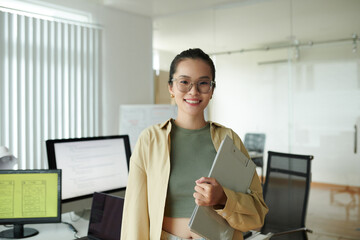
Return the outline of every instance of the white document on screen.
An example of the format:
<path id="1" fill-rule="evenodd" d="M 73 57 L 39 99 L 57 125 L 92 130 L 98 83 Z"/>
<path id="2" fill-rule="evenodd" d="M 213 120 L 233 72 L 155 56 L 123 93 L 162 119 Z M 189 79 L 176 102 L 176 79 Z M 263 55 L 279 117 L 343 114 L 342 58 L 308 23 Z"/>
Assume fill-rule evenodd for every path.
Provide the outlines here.
<path id="1" fill-rule="evenodd" d="M 62 199 L 66 199 L 88 194 L 92 194 L 96 191 L 103 191 L 117 189 L 121 187 L 127 187 L 128 169 L 125 150 L 123 147 L 118 147 L 124 145 L 123 139 L 103 139 L 101 140 L 72 142 L 56 143 L 55 148 L 58 169 L 62 169 L 62 184 L 63 188 L 62 195 Z M 103 189 L 105 185 L 107 189 Z"/>

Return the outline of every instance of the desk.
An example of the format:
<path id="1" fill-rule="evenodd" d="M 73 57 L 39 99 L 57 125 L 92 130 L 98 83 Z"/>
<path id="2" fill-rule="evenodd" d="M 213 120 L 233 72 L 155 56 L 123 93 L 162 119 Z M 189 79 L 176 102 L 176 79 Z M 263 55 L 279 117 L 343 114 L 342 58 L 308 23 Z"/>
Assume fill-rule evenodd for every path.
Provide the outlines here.
<path id="1" fill-rule="evenodd" d="M 32 237 L 26 238 L 24 239 L 33 240 L 70 240 L 75 239 L 74 233 L 67 224 L 59 223 L 48 223 L 46 224 L 25 224 L 24 227 L 34 228 L 40 232 L 37 235 Z M 82 237 L 87 235 L 88 225 L 88 219 L 90 214 L 90 210 L 86 210 L 84 213 L 84 218 L 81 218 L 72 212 L 68 213 L 62 213 L 62 221 L 70 223 L 78 230 L 78 236 Z M 0 231 L 9 229 L 0 224 Z M 1 240 L 5 240 L 2 237 Z"/>
<path id="2" fill-rule="evenodd" d="M 266 240 L 270 239 L 271 234 L 270 236 L 270 234 L 266 234 L 266 235 L 259 233 L 261 232 L 251 231 L 253 232 L 252 236 L 251 236 L 245 239 L 248 240 Z"/>
<path id="3" fill-rule="evenodd" d="M 261 167 L 261 182 L 263 182 L 263 180 L 265 176 L 264 177 L 263 164 L 263 153 L 258 152 L 254 151 L 250 151 L 248 152 L 250 157 L 256 165 L 257 167 Z"/>
<path id="4" fill-rule="evenodd" d="M 252 158 L 250 159 L 259 158 L 263 158 L 263 153 L 261 153 L 254 151 L 250 151 L 248 152 L 250 157 Z"/>
<path id="5" fill-rule="evenodd" d="M 35 236 L 23 239 L 28 240 L 71 240 L 75 239 L 74 232 L 69 228 L 67 224 L 59 223 L 50 223 L 46 224 L 27 224 L 23 226 L 26 227 L 34 228 L 40 232 Z M 78 237 L 87 236 L 88 224 L 88 219 L 90 215 L 90 210 L 86 210 L 84 214 L 83 219 L 71 212 L 62 214 L 62 222 L 67 222 L 72 224 L 78 231 Z M 264 235 L 254 231 L 252 236 L 251 236 L 245 240 L 266 240 L 270 239 L 269 235 Z M 2 225 L 0 225 L 0 231 L 8 229 Z M 1 240 L 5 240 L 4 238 L 0 238 Z"/>

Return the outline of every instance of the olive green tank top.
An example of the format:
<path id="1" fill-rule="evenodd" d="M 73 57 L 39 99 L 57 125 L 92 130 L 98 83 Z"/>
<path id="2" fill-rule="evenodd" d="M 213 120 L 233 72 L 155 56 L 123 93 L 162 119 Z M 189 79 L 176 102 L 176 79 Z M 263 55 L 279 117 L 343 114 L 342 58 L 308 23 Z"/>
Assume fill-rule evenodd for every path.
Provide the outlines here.
<path id="1" fill-rule="evenodd" d="M 173 120 L 173 126 L 170 134 L 171 138 L 170 165 L 171 167 L 164 215 L 168 217 L 185 218 L 190 218 L 196 204 L 193 195 L 196 180 L 202 177 L 207 177 L 211 168 L 214 159 L 216 155 L 216 151 L 211 138 L 209 122 L 204 128 L 193 130 L 185 129 L 175 125 Z"/>

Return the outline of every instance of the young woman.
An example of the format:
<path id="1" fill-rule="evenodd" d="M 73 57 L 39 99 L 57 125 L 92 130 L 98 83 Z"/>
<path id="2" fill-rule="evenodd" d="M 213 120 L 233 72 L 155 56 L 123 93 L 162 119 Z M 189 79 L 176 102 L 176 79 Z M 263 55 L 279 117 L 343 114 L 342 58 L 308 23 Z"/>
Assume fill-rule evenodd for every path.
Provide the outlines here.
<path id="1" fill-rule="evenodd" d="M 235 192 L 222 186 L 213 178 L 207 178 L 218 148 L 227 134 L 233 139 L 235 145 L 247 156 L 249 156 L 242 142 L 235 132 L 230 129 L 213 122 L 206 122 L 204 116 L 204 111 L 212 97 L 215 86 L 215 67 L 209 56 L 199 49 L 189 49 L 176 56 L 170 65 L 170 76 L 168 84 L 170 95 L 174 98 L 178 108 L 177 119 L 170 119 L 164 123 L 152 126 L 144 130 L 139 138 L 131 157 L 129 178 L 126 193 L 121 235 L 121 240 L 142 240 L 203 239 L 189 230 L 188 223 L 195 204 L 202 206 L 211 206 L 236 230 L 232 239 L 243 239 L 242 232 L 261 227 L 268 209 L 263 200 L 261 184 L 255 172 L 250 188 L 251 192 L 247 194 Z"/>

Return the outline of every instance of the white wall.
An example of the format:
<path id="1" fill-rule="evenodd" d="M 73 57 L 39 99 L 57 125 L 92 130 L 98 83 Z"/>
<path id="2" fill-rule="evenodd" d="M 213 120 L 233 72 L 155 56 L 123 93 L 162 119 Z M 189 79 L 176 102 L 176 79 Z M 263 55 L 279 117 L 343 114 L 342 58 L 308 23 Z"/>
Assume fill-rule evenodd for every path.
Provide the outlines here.
<path id="1" fill-rule="evenodd" d="M 119 117 L 119 105 L 124 104 L 144 104 L 153 103 L 153 85 L 152 62 L 152 19 L 147 17 L 116 10 L 92 3 L 85 0 L 65 0 L 61 1 L 51 0 L 46 0 L 46 2 L 56 5 L 60 5 L 67 8 L 90 13 L 94 23 L 100 24 L 103 28 L 103 47 L 102 72 L 103 76 L 102 89 L 102 105 L 101 109 L 102 129 L 101 133 L 104 135 L 118 134 Z"/>
<path id="2" fill-rule="evenodd" d="M 239 54 L 216 56 L 215 60 L 216 64 L 217 74 L 216 78 L 217 84 L 211 104 L 210 113 L 211 119 L 232 128 L 238 133 L 240 137 L 244 137 L 246 132 L 263 132 L 267 134 L 267 142 L 266 146 L 274 150 L 279 149 L 288 149 L 288 131 L 287 127 L 288 121 L 288 83 L 289 71 L 287 63 L 280 64 L 259 66 L 258 63 L 268 59 L 275 60 L 287 58 L 287 50 L 281 50 L 265 53 L 259 52 L 248 54 Z M 271 136 L 278 136 L 277 140 L 271 138 Z"/>
<path id="3" fill-rule="evenodd" d="M 158 56 L 159 60 L 159 70 L 165 71 L 169 72 L 170 68 L 171 61 L 175 58 L 176 55 L 180 53 L 174 53 L 155 49 L 154 51 L 155 51 Z"/>

